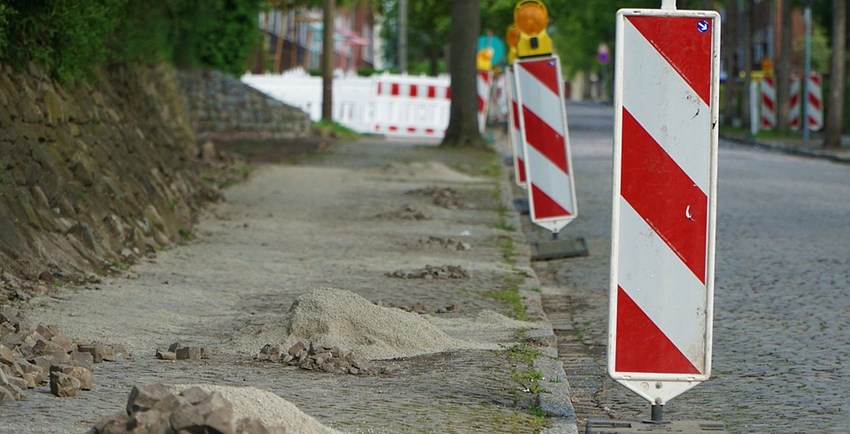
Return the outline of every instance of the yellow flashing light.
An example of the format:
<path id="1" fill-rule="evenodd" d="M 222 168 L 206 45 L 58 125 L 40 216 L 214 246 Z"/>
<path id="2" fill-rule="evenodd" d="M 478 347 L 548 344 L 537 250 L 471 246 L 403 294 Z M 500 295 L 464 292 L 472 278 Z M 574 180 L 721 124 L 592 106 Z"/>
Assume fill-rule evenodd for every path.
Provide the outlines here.
<path id="1" fill-rule="evenodd" d="M 529 57 L 553 54 L 552 42 L 546 31 L 548 24 L 548 10 L 543 2 L 539 0 L 522 0 L 515 5 L 514 16 L 514 22 L 520 32 L 520 36 L 517 42 L 516 48 L 518 57 Z"/>
<path id="2" fill-rule="evenodd" d="M 517 44 L 519 40 L 520 36 L 520 31 L 516 24 L 511 24 L 508 28 L 505 39 L 508 47 L 507 60 L 508 65 L 512 65 L 514 61 L 518 57 L 517 52 Z"/>
<path id="3" fill-rule="evenodd" d="M 495 51 L 491 48 L 485 48 L 478 51 L 476 58 L 477 69 L 481 71 L 487 71 L 492 70 L 492 59 Z"/>

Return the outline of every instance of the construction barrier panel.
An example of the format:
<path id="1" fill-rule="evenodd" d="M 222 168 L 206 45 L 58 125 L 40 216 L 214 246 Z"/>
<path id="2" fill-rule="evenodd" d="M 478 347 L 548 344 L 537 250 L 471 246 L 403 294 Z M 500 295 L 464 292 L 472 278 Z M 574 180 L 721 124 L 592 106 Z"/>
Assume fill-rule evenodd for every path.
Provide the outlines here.
<path id="1" fill-rule="evenodd" d="M 720 17 L 715 11 L 638 10 L 625 8 L 617 13 L 615 120 L 615 141 L 608 365 L 610 376 L 654 405 L 660 405 L 710 377 L 713 300 L 715 201 L 717 166 Z"/>
<path id="2" fill-rule="evenodd" d="M 552 232 L 556 233 L 577 217 L 578 213 L 568 134 L 568 128 L 559 59 L 556 54 L 544 57 L 519 58 L 513 64 L 516 87 L 516 96 L 525 161 L 525 173 L 528 186 L 530 215 L 532 222 Z"/>

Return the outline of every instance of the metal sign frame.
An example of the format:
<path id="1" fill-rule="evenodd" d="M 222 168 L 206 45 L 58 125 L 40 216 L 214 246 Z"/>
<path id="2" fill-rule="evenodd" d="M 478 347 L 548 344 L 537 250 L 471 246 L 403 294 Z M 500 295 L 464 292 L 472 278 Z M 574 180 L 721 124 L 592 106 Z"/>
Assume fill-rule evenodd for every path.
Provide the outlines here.
<path id="1" fill-rule="evenodd" d="M 578 216 L 578 209 L 575 190 L 575 178 L 570 149 L 568 124 L 564 99 L 564 83 L 562 77 L 559 57 L 554 54 L 550 56 L 517 59 L 513 64 L 517 107 L 519 114 L 520 126 L 530 213 L 532 222 L 556 234 Z M 568 171 L 565 178 L 568 178 L 569 185 L 556 185 L 558 180 L 548 179 L 540 168 L 533 167 L 535 156 L 529 150 L 534 147 L 529 144 L 529 128 L 523 107 L 529 102 L 535 99 L 544 101 L 545 97 L 540 91 L 534 93 L 529 85 L 530 81 L 537 80 L 521 66 L 533 62 L 551 62 L 556 69 L 558 94 L 557 101 L 551 101 L 550 105 L 543 101 L 535 101 L 542 107 L 535 114 L 542 122 L 546 117 L 552 121 L 559 122 L 563 128 L 563 143 L 549 143 L 550 146 L 564 146 L 565 162 Z M 568 210 L 569 214 L 549 217 L 537 217 L 533 187 L 537 186 L 535 179 L 541 179 L 554 190 L 558 191 L 562 195 L 569 195 L 567 199 L 573 209 Z M 559 164 L 550 159 L 549 163 Z M 534 153 L 541 153 L 535 149 Z"/>
<path id="2" fill-rule="evenodd" d="M 716 202 L 717 157 L 719 106 L 720 15 L 714 11 L 695 11 L 677 10 L 673 9 L 621 9 L 617 14 L 617 24 L 615 90 L 614 173 L 610 301 L 609 305 L 608 372 L 610 376 L 654 405 L 661 405 L 710 377 L 711 370 Z M 631 257 L 620 249 L 637 244 L 641 246 L 656 246 L 664 244 L 663 234 L 629 231 L 641 226 L 630 223 L 633 209 L 623 197 L 623 164 L 624 94 L 632 91 L 629 80 L 643 72 L 625 68 L 644 68 L 643 59 L 639 54 L 630 55 L 631 64 L 627 65 L 626 51 L 631 49 L 625 36 L 626 22 L 629 17 L 693 18 L 698 20 L 694 32 L 711 32 L 710 65 L 709 83 L 701 83 L 701 89 L 708 85 L 707 94 L 702 94 L 710 106 L 709 115 L 699 115 L 701 104 L 692 118 L 707 123 L 668 130 L 666 123 L 681 120 L 683 124 L 691 118 L 695 101 L 691 94 L 687 98 L 688 106 L 666 106 L 662 103 L 686 102 L 685 95 L 672 95 L 678 88 L 666 85 L 665 76 L 653 76 L 654 83 L 659 86 L 660 92 L 637 96 L 633 101 L 653 100 L 652 112 L 658 117 L 654 119 L 665 140 L 673 140 L 676 154 L 684 163 L 670 157 L 675 164 L 697 165 L 695 172 L 707 175 L 707 179 L 694 180 L 693 188 L 700 184 L 707 198 L 704 213 L 706 221 L 704 264 L 704 298 L 697 295 L 690 305 L 675 306 L 684 296 L 657 291 L 665 299 L 653 298 L 652 288 L 668 286 L 678 292 L 677 273 L 664 274 L 669 270 L 651 268 L 659 265 L 651 260 L 645 262 L 641 260 L 645 252 L 639 251 Z M 664 321 L 673 325 L 682 320 L 694 320 L 696 325 L 687 330 L 698 330 L 680 340 L 688 343 L 687 339 L 699 335 L 700 327 L 704 326 L 703 332 L 704 342 L 696 342 L 698 349 L 687 346 L 679 351 L 686 360 L 697 359 L 695 371 L 682 373 L 671 368 L 659 369 L 655 373 L 648 369 L 618 370 L 618 296 L 626 291 L 620 288 L 621 262 L 625 257 L 623 278 L 646 286 L 629 289 L 639 294 L 643 287 L 644 293 L 637 296 L 645 303 L 658 305 L 649 307 L 664 317 Z M 684 137 L 669 137 L 677 132 L 702 133 L 710 136 L 697 141 Z M 675 218 L 693 220 L 690 205 L 681 209 L 675 208 Z M 660 337 L 667 338 L 667 334 L 680 332 L 677 327 L 663 328 L 657 325 Z M 687 149 L 689 141 L 707 143 L 707 149 Z M 661 247 L 674 252 L 663 254 L 673 258 L 681 253 L 670 247 Z M 647 41 L 641 49 L 659 49 L 654 44 Z M 628 344 L 649 351 L 642 341 Z M 693 152 L 707 152 L 689 162 Z M 643 329 L 634 331 L 634 336 L 645 337 Z M 671 62 L 665 67 L 682 74 Z M 679 49 L 680 40 L 666 47 Z M 654 92 L 644 87 L 633 92 Z M 670 62 L 666 52 L 657 54 Z M 622 227 L 621 217 L 626 219 L 626 228 Z M 655 322 L 650 314 L 646 314 L 646 319 Z M 633 367 L 640 363 L 621 363 Z M 707 168 L 701 164 L 707 156 Z M 640 222 L 652 229 L 652 223 Z M 680 264 L 671 266 L 682 268 L 689 270 Z M 662 179 L 664 175 L 660 171 L 656 174 Z M 639 243 L 632 243 L 632 239 L 639 239 Z M 682 80 L 682 76 L 676 75 L 675 79 Z M 635 303 L 639 310 L 645 308 Z M 702 277 L 702 271 L 696 272 Z M 632 300 L 631 296 L 623 298 Z"/>

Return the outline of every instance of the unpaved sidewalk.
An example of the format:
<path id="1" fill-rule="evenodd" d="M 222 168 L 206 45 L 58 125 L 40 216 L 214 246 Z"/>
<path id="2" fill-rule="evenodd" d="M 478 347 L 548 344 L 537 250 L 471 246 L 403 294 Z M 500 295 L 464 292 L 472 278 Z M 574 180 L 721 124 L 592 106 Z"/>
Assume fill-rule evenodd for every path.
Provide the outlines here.
<path id="1" fill-rule="evenodd" d="M 209 210 L 196 227 L 194 242 L 162 252 L 120 276 L 86 288 L 70 288 L 48 298 L 33 299 L 23 312 L 33 323 L 57 324 L 67 336 L 124 345 L 133 355 L 122 361 L 97 364 L 94 389 L 74 398 L 55 398 L 44 387 L 28 391 L 28 400 L 0 405 L 0 433 L 84 433 L 97 420 L 124 407 L 132 385 L 201 383 L 234 386 L 251 386 L 278 394 L 326 426 L 345 432 L 500 432 L 571 431 L 575 429 L 566 381 L 554 354 L 551 328 L 541 312 L 534 274 L 528 266 L 524 240 L 498 186 L 508 177 L 494 174 L 494 157 L 399 143 L 366 140 L 335 145 L 329 153 L 298 165 L 268 165 L 259 167 L 248 182 L 225 190 L 226 201 Z M 298 297 L 318 288 L 346 289 L 386 309 L 404 308 L 449 337 L 457 345 L 401 349 L 393 347 L 369 354 L 369 335 L 361 349 L 381 371 L 371 375 L 328 374 L 252 359 L 263 345 L 286 343 L 289 309 Z M 156 361 L 154 353 L 177 341 L 210 349 L 213 357 L 198 361 Z M 530 320 L 520 323 L 504 297 L 518 288 Z M 534 366 L 510 354 L 531 348 L 540 354 Z M 400 328 L 390 333 L 404 334 L 416 331 Z M 345 317 L 354 327 L 358 317 Z M 323 312 L 335 318 L 341 312 Z"/>

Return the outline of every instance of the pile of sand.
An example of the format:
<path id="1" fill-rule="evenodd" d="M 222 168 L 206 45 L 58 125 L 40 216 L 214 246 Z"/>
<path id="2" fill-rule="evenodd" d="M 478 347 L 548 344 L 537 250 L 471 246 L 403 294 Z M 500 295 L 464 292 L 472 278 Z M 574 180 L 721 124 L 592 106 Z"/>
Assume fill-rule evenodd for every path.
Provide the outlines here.
<path id="1" fill-rule="evenodd" d="M 298 341 L 310 341 L 322 345 L 348 349 L 372 360 L 405 357 L 465 347 L 469 344 L 453 338 L 437 328 L 420 315 L 397 309 L 378 306 L 366 299 L 350 291 L 328 288 L 321 288 L 303 295 L 294 302 L 289 312 L 288 336 L 284 345 L 294 344 Z"/>
<path id="2" fill-rule="evenodd" d="M 235 420 L 245 418 L 258 420 L 268 427 L 283 427 L 288 432 L 304 434 L 341 434 L 341 432 L 325 426 L 300 410 L 292 403 L 270 392 L 250 387 L 235 387 L 204 384 L 179 384 L 171 387 L 172 392 L 179 393 L 192 387 L 198 387 L 207 392 L 218 392 L 231 403 Z"/>
<path id="3" fill-rule="evenodd" d="M 481 312 L 474 318 L 443 319 L 405 311 L 398 308 L 379 306 L 351 291 L 329 288 L 321 288 L 302 295 L 293 303 L 286 318 L 276 323 L 263 325 L 253 332 L 240 334 L 244 340 L 235 344 L 242 350 L 255 353 L 266 344 L 280 345 L 284 351 L 299 342 L 311 342 L 315 345 L 340 348 L 371 360 L 384 360 L 463 349 L 500 349 L 505 342 L 515 338 L 515 330 L 538 328 L 539 324 L 514 320 L 492 311 Z"/>

